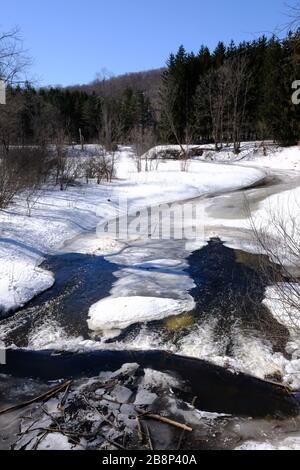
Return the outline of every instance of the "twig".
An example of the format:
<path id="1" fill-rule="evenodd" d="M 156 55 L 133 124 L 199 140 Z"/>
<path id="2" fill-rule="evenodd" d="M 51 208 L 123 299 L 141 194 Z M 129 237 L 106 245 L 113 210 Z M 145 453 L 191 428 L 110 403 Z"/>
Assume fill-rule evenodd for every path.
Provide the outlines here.
<path id="1" fill-rule="evenodd" d="M 84 400 L 88 406 L 89 407 L 95 411 L 101 418 L 105 423 L 111 425 L 109 426 L 114 426 L 114 423 L 113 423 L 108 419 L 94 406 L 88 401 L 85 395 L 82 395 L 84 399 Z"/>
<path id="2" fill-rule="evenodd" d="M 34 450 L 37 450 L 39 445 L 44 439 L 48 434 L 48 431 L 45 431 L 39 438 L 36 442 L 34 446 Z"/>
<path id="3" fill-rule="evenodd" d="M 36 424 L 39 422 L 40 418 L 39 416 L 35 421 L 33 421 L 31 425 L 23 432 L 22 431 L 22 424 L 23 424 L 21 421 L 20 425 L 19 432 L 17 435 L 19 436 L 23 436 L 29 433 L 35 425 Z M 32 419 L 31 417 L 30 419 Z"/>
<path id="4" fill-rule="evenodd" d="M 163 417 L 159 415 L 153 414 L 146 414 L 142 416 L 145 419 L 155 420 L 160 422 L 183 430 L 187 432 L 193 432 L 193 429 L 190 427 L 186 425 L 170 419 L 168 418 Z"/>
<path id="5" fill-rule="evenodd" d="M 56 424 L 59 429 L 61 429 L 61 427 L 57 419 L 49 413 L 47 409 L 43 406 L 42 405 L 42 409 L 45 414 Z"/>
<path id="6" fill-rule="evenodd" d="M 108 438 L 103 434 L 101 433 L 99 433 L 100 436 L 111 445 L 119 449 L 120 450 L 128 450 L 125 447 L 115 441 Z"/>
<path id="7" fill-rule="evenodd" d="M 89 402 L 85 396 L 86 395 L 82 395 L 87 405 L 92 409 L 100 416 L 102 420 L 108 424 L 113 427 L 114 425 L 113 423 L 104 417 L 96 407 L 89 403 Z M 110 444 L 116 447 L 120 450 L 126 450 L 126 448 L 120 444 L 108 438 L 101 432 L 97 433 L 106 441 Z"/>
<path id="8" fill-rule="evenodd" d="M 43 394 L 33 399 L 14 406 L 7 408 L 3 410 L 0 410 L 0 416 L 26 407 L 32 404 L 44 400 L 42 401 L 47 401 L 51 398 L 56 395 L 67 387 L 71 385 L 72 381 L 68 381 L 63 384 L 54 388 Z"/>
<path id="9" fill-rule="evenodd" d="M 65 409 L 65 406 L 72 383 L 70 382 L 66 388 L 65 393 L 61 401 L 58 406 L 58 410 L 64 413 Z"/>
<path id="10" fill-rule="evenodd" d="M 126 430 L 124 433 L 123 440 L 123 447 L 126 448 L 127 436 Z"/>
<path id="11" fill-rule="evenodd" d="M 184 429 L 181 434 L 179 439 L 178 444 L 177 450 L 180 450 L 184 439 L 185 437 L 186 432 Z M 194 397 L 192 401 L 192 407 L 195 407 L 196 402 L 198 397 Z"/>
<path id="12" fill-rule="evenodd" d="M 154 449 L 153 444 L 150 432 L 148 425 L 145 423 L 146 434 L 147 436 L 150 449 L 152 452 Z"/>
<path id="13" fill-rule="evenodd" d="M 139 416 L 136 417 L 138 433 L 140 443 L 143 444 L 143 433 L 141 423 Z"/>

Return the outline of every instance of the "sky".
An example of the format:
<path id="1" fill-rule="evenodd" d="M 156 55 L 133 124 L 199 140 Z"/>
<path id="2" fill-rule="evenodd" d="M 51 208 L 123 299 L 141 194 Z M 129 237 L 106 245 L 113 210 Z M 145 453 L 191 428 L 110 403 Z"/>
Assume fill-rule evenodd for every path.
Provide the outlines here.
<path id="1" fill-rule="evenodd" d="M 170 53 L 175 52 L 182 43 L 187 50 L 197 52 L 202 44 L 214 48 L 220 40 L 229 43 L 231 39 L 236 41 L 253 39 L 263 33 L 269 34 L 288 22 L 286 0 L 91 0 L 1 0 L 0 30 L 6 31 L 17 25 L 21 28 L 25 46 L 32 58 L 31 76 L 36 79 L 39 85 L 67 85 L 91 82 L 95 78 L 97 73 L 116 75 L 129 72 L 145 70 L 164 66 Z"/>

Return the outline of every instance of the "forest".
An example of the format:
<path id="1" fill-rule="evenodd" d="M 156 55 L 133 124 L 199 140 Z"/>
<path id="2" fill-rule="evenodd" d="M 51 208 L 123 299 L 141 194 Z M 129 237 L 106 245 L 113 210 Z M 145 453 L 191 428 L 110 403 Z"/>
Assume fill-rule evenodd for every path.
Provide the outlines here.
<path id="1" fill-rule="evenodd" d="M 23 85 L 9 86 L 7 90 L 7 105 L 0 117 L 1 142 L 7 151 L 11 145 L 50 144 L 63 137 L 66 143 L 101 143 L 109 150 L 118 144 L 134 144 L 140 147 L 142 152 L 159 143 L 194 144 L 215 143 L 217 149 L 229 142 L 233 142 L 238 153 L 241 141 L 271 140 L 284 145 L 293 145 L 300 139 L 299 129 L 300 108 L 292 103 L 292 85 L 298 76 L 300 53 L 299 33 L 289 33 L 283 41 L 274 36 L 270 38 L 263 36 L 251 42 L 243 42 L 237 45 L 232 41 L 228 46 L 220 42 L 213 52 L 202 45 L 198 53 L 187 52 L 182 45 L 176 54 L 170 54 L 164 69 L 147 72 L 147 80 L 138 80 L 138 74 L 131 74 L 118 78 L 99 79 L 89 85 L 84 86 L 37 88 L 28 82 Z"/>

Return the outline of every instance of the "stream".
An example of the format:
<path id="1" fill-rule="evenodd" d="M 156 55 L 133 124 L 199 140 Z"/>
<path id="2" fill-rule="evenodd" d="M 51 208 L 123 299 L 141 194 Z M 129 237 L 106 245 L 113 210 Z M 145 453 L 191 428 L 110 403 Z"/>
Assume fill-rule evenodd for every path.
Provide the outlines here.
<path id="1" fill-rule="evenodd" d="M 165 352 L 206 361 L 224 369 L 237 370 L 274 382 L 282 380 L 277 366 L 267 364 L 275 353 L 289 360 L 285 349 L 289 338 L 289 331 L 275 320 L 263 303 L 267 282 L 260 273 L 261 257 L 239 248 L 251 243 L 251 234 L 245 230 L 220 227 L 217 223 L 210 226 L 206 234 L 209 242 L 194 251 L 185 240 L 151 240 L 144 236 L 125 244 L 118 252 L 104 256 L 72 252 L 74 240 L 67 244 L 61 252 L 47 258 L 41 267 L 54 273 L 56 282 L 52 288 L 38 296 L 21 309 L 0 320 L 0 338 L 7 346 L 19 349 L 19 358 L 24 354 L 23 373 L 0 367 L 0 408 L 25 400 L 32 392 L 31 386 L 38 389 L 54 380 L 72 377 L 76 379 L 99 375 L 98 361 L 85 361 L 81 357 L 101 351 L 117 353 L 120 364 L 128 362 L 127 354 L 131 351 L 151 355 L 151 367 L 162 370 L 161 366 L 153 365 L 155 351 Z M 195 302 L 195 308 L 179 315 L 145 323 L 136 323 L 112 335 L 99 331 L 91 331 L 88 326 L 89 310 L 92 305 L 110 295 L 114 297 L 135 296 L 185 300 L 192 296 Z M 260 441 L 267 433 L 274 440 L 300 435 L 300 418 L 264 420 L 259 415 L 241 418 L 239 409 L 233 416 L 214 424 L 215 438 L 207 444 L 207 448 L 234 448 L 241 442 L 249 440 Z M 206 212 L 211 219 L 243 219 L 245 195 L 252 209 L 268 196 L 300 184 L 299 177 L 293 172 L 278 171 L 257 187 L 193 201 L 196 204 L 204 204 Z M 11 445 L 11 424 L 5 417 L 0 417 L 0 449 Z M 69 352 L 68 363 L 57 368 L 57 377 L 51 363 L 53 351 L 57 354 L 63 351 Z M 48 351 L 46 362 L 34 367 L 34 354 L 40 351 Z M 217 410 L 206 406 L 206 411 L 223 412 L 220 405 Z M 19 376 L 30 378 L 25 387 Z M 75 239 L 77 247 L 87 235 Z M 60 370 L 68 370 L 64 377 Z"/>

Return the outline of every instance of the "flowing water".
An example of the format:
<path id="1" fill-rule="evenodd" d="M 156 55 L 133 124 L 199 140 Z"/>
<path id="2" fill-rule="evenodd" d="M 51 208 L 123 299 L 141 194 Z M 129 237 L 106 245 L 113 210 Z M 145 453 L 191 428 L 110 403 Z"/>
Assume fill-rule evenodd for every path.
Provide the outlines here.
<path id="1" fill-rule="evenodd" d="M 72 243 L 61 253 L 47 258 L 42 267 L 54 273 L 56 282 L 53 288 L 37 297 L 22 309 L 0 320 L 0 339 L 10 346 L 35 351 L 44 350 L 73 351 L 76 364 L 76 352 L 104 350 L 127 351 L 132 349 L 141 351 L 162 350 L 209 361 L 225 368 L 232 367 L 269 380 L 280 380 L 281 372 L 273 356 L 289 360 L 285 350 L 289 335 L 288 331 L 274 319 L 269 311 L 262 303 L 267 282 L 260 272 L 261 256 L 225 246 L 221 239 L 229 230 L 218 228 L 219 237 L 211 238 L 208 244 L 192 252 L 185 240 L 149 240 L 146 236 L 129 243 L 116 253 L 106 256 L 72 253 Z M 89 307 L 110 295 L 116 297 L 135 296 L 168 298 L 185 300 L 191 295 L 196 303 L 195 309 L 163 320 L 134 324 L 113 337 L 90 331 L 87 324 Z M 252 207 L 271 194 L 300 183 L 293 175 L 290 181 L 283 183 L 281 173 L 275 179 L 271 179 L 267 185 L 205 200 L 201 198 L 194 203 L 206 204 L 206 209 L 211 218 L 243 218 L 245 194 Z M 228 448 L 250 438 L 257 439 L 267 433 L 275 439 L 292 428 L 300 435 L 299 421 L 289 420 L 282 422 L 253 421 L 231 417 L 219 430 L 220 435 L 209 448 L 216 446 Z M 18 401 L 28 393 L 18 379 L 0 376 L 0 398 L 3 403 Z M 248 233 L 238 229 L 230 231 L 232 239 L 251 241 Z M 38 389 L 39 383 L 28 381 L 27 388 L 31 385 Z M 12 424 L 2 421 L 1 425 L 6 427 Z M 238 435 L 237 439 L 230 441 L 234 433 Z M 11 389 L 9 400 L 6 391 Z M 231 444 L 225 446 L 226 438 Z M 276 435 L 276 426 L 280 428 Z"/>

